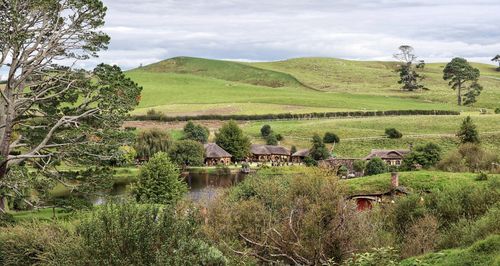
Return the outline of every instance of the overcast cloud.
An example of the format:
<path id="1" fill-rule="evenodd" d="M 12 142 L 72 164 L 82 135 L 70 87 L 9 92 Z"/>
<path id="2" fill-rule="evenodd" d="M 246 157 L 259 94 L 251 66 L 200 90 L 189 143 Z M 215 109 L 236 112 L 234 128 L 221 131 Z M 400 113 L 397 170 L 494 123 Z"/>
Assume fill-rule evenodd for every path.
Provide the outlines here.
<path id="1" fill-rule="evenodd" d="M 446 61 L 455 56 L 461 56 L 473 61 L 489 63 L 491 58 L 500 52 L 500 0 L 463 1 L 457 0 L 410 0 L 400 1 L 378 0 L 283 0 L 279 1 L 267 0 L 122 0 L 103 0 L 108 9 L 104 30 L 112 37 L 108 51 L 102 52 L 100 58 L 85 62 L 84 66 L 90 68 L 99 62 L 116 64 L 126 69 L 176 56 L 190 56 L 211 58 L 256 61 L 278 60 L 297 57 L 322 56 L 364 60 L 390 60 L 400 44 L 412 45 L 421 59 L 428 61 Z"/>

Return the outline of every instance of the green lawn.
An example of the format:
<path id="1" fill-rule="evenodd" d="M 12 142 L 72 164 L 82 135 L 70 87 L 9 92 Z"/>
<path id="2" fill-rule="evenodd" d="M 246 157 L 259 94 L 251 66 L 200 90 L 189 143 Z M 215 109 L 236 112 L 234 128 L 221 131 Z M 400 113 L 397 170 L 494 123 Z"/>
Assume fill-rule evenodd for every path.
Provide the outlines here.
<path id="1" fill-rule="evenodd" d="M 477 174 L 471 173 L 454 173 L 435 171 L 416 171 L 412 172 L 399 172 L 399 184 L 406 187 L 414 192 L 436 190 L 444 189 L 455 186 L 478 186 L 487 185 L 488 181 L 476 181 L 475 178 Z M 346 185 L 348 193 L 351 195 L 377 193 L 381 193 L 389 191 L 391 187 L 390 173 L 385 173 L 377 175 L 343 180 L 341 182 Z M 500 181 L 500 174 L 491 174 L 487 177 L 491 180 Z"/>
<path id="2" fill-rule="evenodd" d="M 21 211 L 11 212 L 14 218 L 17 222 L 36 220 L 49 220 L 68 217 L 71 213 L 64 210 L 60 208 L 45 208 L 43 209 L 34 210 L 26 211 Z"/>

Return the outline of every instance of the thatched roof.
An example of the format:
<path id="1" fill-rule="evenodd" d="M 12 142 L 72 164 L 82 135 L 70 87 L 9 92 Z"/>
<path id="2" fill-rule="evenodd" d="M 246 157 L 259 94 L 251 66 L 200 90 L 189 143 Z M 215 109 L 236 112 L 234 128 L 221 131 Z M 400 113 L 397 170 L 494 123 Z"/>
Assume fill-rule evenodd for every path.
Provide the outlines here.
<path id="1" fill-rule="evenodd" d="M 207 143 L 209 144 L 204 144 L 205 152 L 205 157 L 208 158 L 225 158 L 232 157 L 232 155 L 227 152 L 215 143 Z"/>
<path id="2" fill-rule="evenodd" d="M 369 160 L 375 157 L 378 157 L 382 159 L 400 159 L 410 152 L 410 150 L 386 150 L 372 149 L 371 153 L 364 159 Z"/>
<path id="3" fill-rule="evenodd" d="M 286 148 L 281 146 L 267 145 L 256 144 L 252 144 L 251 147 L 251 153 L 255 155 L 290 155 L 290 151 Z"/>
<path id="4" fill-rule="evenodd" d="M 309 149 L 304 149 L 300 150 L 296 152 L 293 155 L 292 153 L 292 157 L 305 157 L 309 155 L 310 151 Z"/>

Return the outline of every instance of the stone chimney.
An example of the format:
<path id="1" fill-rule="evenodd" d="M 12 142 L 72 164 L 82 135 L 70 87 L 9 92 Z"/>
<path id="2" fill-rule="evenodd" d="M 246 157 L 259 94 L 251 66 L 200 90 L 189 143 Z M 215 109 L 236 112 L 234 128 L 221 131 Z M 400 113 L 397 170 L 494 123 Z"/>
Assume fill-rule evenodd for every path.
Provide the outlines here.
<path id="1" fill-rule="evenodd" d="M 395 188 L 399 186 L 399 177 L 398 172 L 391 172 L 391 182 L 392 188 Z"/>

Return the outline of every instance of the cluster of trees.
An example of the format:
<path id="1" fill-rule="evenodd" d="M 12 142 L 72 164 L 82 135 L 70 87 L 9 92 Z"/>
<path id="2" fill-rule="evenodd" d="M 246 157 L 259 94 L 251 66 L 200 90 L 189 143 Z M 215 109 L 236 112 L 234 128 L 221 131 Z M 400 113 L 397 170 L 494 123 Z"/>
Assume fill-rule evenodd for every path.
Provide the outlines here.
<path id="1" fill-rule="evenodd" d="M 270 125 L 266 124 L 267 125 L 263 125 L 260 131 L 261 132 L 261 136 L 265 139 L 267 145 L 278 145 L 280 141 L 284 140 L 283 139 L 283 136 L 280 134 L 276 134 L 272 129 Z"/>
<path id="2" fill-rule="evenodd" d="M 466 59 L 458 57 L 451 60 L 445 67 L 443 70 L 443 79 L 449 82 L 450 87 L 457 92 L 457 105 L 470 105 L 476 102 L 483 88 L 478 82 L 480 75 L 480 71 L 468 63 Z M 406 91 L 427 90 L 429 89 L 421 82 L 424 80 L 425 76 L 420 73 L 418 73 L 424 69 L 425 64 L 423 60 L 417 60 L 418 57 L 413 53 L 414 51 L 413 47 L 406 45 L 399 46 L 400 53 L 393 56 L 401 62 L 396 71 L 399 73 L 400 79 L 397 83 L 402 84 L 401 89 Z M 500 63 L 500 56 L 498 55 L 491 60 Z"/>
<path id="3" fill-rule="evenodd" d="M 136 138 L 136 141 L 133 147 L 137 155 L 137 159 L 143 161 L 147 161 L 160 151 L 168 154 L 173 162 L 177 163 L 179 166 L 184 168 L 188 166 L 199 166 L 203 165 L 204 159 L 204 148 L 202 143 L 198 141 L 185 138 L 177 141 L 173 141 L 169 133 L 166 131 L 158 129 L 151 129 L 139 133 Z M 200 136 L 194 136 L 197 138 Z"/>

